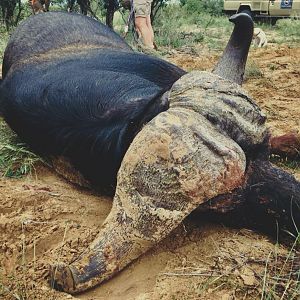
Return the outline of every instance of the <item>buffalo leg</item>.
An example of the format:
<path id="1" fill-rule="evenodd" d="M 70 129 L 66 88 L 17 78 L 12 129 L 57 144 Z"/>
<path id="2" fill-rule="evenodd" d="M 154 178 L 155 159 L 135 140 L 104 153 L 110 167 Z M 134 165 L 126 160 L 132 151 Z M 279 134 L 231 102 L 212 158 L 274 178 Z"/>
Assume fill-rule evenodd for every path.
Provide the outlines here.
<path id="1" fill-rule="evenodd" d="M 293 159 L 298 158 L 300 158 L 300 134 L 298 134 L 294 132 L 290 133 L 289 133 L 279 136 L 271 137 L 270 142 L 270 150 L 272 154 L 280 155 L 281 156 L 285 156 Z"/>
<path id="2" fill-rule="evenodd" d="M 235 224 L 242 224 L 262 230 L 272 234 L 277 234 L 278 228 L 283 229 L 282 234 L 286 231 L 297 234 L 300 228 L 300 182 L 295 179 L 295 177 L 283 170 L 274 166 L 267 160 L 258 159 L 250 162 L 246 172 L 245 181 L 240 187 L 228 194 L 219 195 L 200 205 L 195 212 L 197 218 L 204 214 L 213 214 L 216 218 L 226 222 L 232 223 L 233 219 Z"/>

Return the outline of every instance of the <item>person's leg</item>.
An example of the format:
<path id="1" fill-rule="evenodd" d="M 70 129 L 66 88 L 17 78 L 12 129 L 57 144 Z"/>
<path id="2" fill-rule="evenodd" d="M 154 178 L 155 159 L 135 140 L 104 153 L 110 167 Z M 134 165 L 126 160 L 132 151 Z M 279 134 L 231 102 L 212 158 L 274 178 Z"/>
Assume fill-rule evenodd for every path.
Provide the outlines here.
<path id="1" fill-rule="evenodd" d="M 135 25 L 138 32 L 141 37 L 142 37 L 144 45 L 150 48 L 153 48 L 153 33 L 152 26 L 150 29 L 147 23 L 147 17 L 141 16 L 136 16 L 135 19 Z"/>
<path id="2" fill-rule="evenodd" d="M 151 1 L 149 0 L 135 0 L 133 1 L 135 16 L 135 25 L 138 33 L 141 38 L 142 38 L 144 45 L 152 49 L 154 48 L 153 42 L 153 38 L 154 34 L 152 29 L 150 16 L 151 12 Z"/>
<path id="3" fill-rule="evenodd" d="M 150 30 L 152 45 L 154 41 L 154 34 L 153 27 L 152 27 L 150 15 L 149 14 L 146 18 L 147 28 L 148 26 L 149 32 Z"/>

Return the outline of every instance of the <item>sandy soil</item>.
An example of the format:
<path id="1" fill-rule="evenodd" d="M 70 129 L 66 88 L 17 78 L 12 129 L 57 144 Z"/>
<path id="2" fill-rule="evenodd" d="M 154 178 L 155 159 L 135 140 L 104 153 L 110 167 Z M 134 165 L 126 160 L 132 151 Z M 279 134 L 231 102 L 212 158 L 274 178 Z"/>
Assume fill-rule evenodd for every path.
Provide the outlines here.
<path id="1" fill-rule="evenodd" d="M 119 299 L 153 300 L 160 299 L 260 299 L 262 293 L 266 294 L 273 286 L 279 295 L 285 293 L 284 299 L 289 299 L 283 282 L 275 280 L 276 274 L 285 279 L 289 269 L 298 270 L 300 266 L 299 256 L 294 257 L 295 253 L 290 254 L 284 269 L 284 263 L 289 252 L 288 248 L 276 245 L 270 238 L 247 229 L 235 229 L 193 218 L 188 219 L 165 240 L 109 281 L 90 291 L 73 297 L 82 300 Z M 72 296 L 52 290 L 47 281 L 49 265 L 59 261 L 70 262 L 76 258 L 94 238 L 111 207 L 111 199 L 96 194 L 68 183 L 51 170 L 43 166 L 37 166 L 35 173 L 22 179 L 0 179 L 0 299 L 72 299 Z M 269 116 L 268 123 L 273 133 L 279 134 L 291 130 L 300 130 L 300 58 L 300 47 L 294 48 L 270 45 L 267 49 L 251 49 L 250 60 L 262 74 L 258 76 L 249 76 L 244 86 Z M 210 70 L 216 61 L 218 54 L 207 54 L 200 57 L 179 53 L 175 53 L 167 59 L 188 70 L 196 69 Z"/>
<path id="2" fill-rule="evenodd" d="M 295 47 L 291 48 L 284 45 L 280 46 L 276 45 L 268 45 L 268 48 L 251 48 L 248 59 L 247 68 L 250 73 L 243 86 L 266 113 L 268 117 L 268 123 L 271 129 L 272 133 L 277 134 L 285 133 L 289 130 L 300 130 L 300 97 L 300 87 L 299 83 L 300 77 L 300 47 Z M 212 70 L 219 57 L 219 54 L 208 56 L 206 55 L 198 57 L 186 57 L 186 54 L 178 54 L 168 59 L 187 70 Z"/>

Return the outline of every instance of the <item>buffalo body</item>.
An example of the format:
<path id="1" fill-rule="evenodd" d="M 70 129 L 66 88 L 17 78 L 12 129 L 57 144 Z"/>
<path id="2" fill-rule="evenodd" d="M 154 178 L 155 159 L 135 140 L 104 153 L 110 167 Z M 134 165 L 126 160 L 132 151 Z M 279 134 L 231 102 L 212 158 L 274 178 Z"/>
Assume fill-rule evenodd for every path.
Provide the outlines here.
<path id="1" fill-rule="evenodd" d="M 110 193 L 114 191 L 117 171 L 124 155 L 133 138 L 143 125 L 159 113 L 167 109 L 168 103 L 163 95 L 185 72 L 179 68 L 160 59 L 133 52 L 123 39 L 104 25 L 92 19 L 81 15 L 58 12 L 49 13 L 33 16 L 24 22 L 13 34 L 5 52 L 3 64 L 3 81 L 0 88 L 1 111 L 11 128 L 40 154 L 54 156 L 62 155 L 68 158 L 83 175 L 89 181 L 100 190 Z M 37 31 L 41 24 L 45 30 Z"/>

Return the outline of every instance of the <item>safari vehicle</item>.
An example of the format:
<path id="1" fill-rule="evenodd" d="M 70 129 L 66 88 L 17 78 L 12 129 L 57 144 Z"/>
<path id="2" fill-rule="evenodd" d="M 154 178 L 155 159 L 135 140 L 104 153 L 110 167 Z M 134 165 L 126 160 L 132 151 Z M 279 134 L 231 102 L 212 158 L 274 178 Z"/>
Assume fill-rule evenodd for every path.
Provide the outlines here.
<path id="1" fill-rule="evenodd" d="M 230 15 L 239 12 L 245 12 L 255 18 L 270 18 L 272 25 L 276 23 L 277 19 L 281 18 L 290 17 L 300 17 L 300 0 L 243 0 L 245 1 L 237 0 L 224 0 L 224 8 L 223 10 L 225 13 Z"/>

